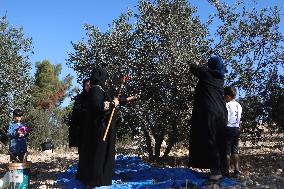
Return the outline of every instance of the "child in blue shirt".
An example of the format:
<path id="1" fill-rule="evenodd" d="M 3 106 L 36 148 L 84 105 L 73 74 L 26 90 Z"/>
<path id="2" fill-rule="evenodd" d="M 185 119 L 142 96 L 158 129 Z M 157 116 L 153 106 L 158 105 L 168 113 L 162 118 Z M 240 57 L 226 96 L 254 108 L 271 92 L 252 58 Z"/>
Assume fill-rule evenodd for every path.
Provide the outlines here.
<path id="1" fill-rule="evenodd" d="M 21 123 L 23 112 L 19 109 L 15 109 L 13 112 L 13 121 L 9 124 L 8 131 L 7 135 L 9 139 L 9 143 L 10 159 L 11 162 L 26 162 L 27 158 L 27 142 L 28 128 Z"/>

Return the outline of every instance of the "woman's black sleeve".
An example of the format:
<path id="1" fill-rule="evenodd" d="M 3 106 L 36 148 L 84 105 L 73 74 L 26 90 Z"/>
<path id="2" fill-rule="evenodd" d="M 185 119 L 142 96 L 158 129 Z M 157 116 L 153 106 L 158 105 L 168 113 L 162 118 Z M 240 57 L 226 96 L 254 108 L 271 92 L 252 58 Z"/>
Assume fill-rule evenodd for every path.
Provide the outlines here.
<path id="1" fill-rule="evenodd" d="M 93 110 L 100 112 L 104 111 L 105 92 L 98 86 L 94 86 L 93 88 L 92 86 L 90 97 L 91 95 L 91 106 Z"/>
<path id="2" fill-rule="evenodd" d="M 192 66 L 191 64 L 190 70 L 192 74 L 198 78 L 199 78 L 203 75 L 204 71 L 205 68 L 202 66 L 198 66 L 200 65 L 193 64 Z"/>
<path id="3" fill-rule="evenodd" d="M 119 104 L 124 105 L 128 102 L 127 101 L 126 98 L 128 97 L 123 96 L 119 98 Z"/>

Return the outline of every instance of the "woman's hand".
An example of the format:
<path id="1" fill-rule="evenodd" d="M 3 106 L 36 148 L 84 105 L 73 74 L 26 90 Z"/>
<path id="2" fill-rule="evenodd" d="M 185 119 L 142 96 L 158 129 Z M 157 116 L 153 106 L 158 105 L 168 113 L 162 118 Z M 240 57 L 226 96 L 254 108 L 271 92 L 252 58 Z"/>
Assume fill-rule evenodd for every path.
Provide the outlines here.
<path id="1" fill-rule="evenodd" d="M 116 108 L 117 105 L 119 105 L 119 101 L 117 97 L 115 97 L 113 101 L 113 102 Z"/>
<path id="2" fill-rule="evenodd" d="M 137 95 L 131 96 L 126 98 L 126 102 L 130 102 L 138 99 L 139 97 L 139 95 L 135 94 Z"/>

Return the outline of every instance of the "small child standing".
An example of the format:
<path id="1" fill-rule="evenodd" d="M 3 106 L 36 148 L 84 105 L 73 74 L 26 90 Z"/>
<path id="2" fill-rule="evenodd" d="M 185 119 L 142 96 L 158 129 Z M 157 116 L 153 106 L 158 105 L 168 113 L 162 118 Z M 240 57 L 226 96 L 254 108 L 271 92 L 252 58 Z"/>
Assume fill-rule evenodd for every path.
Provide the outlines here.
<path id="1" fill-rule="evenodd" d="M 8 132 L 7 135 L 9 139 L 9 143 L 10 159 L 11 162 L 26 162 L 27 160 L 27 144 L 28 128 L 21 123 L 23 112 L 19 109 L 15 109 L 13 112 L 13 122 L 10 123 L 8 128 Z"/>
<path id="2" fill-rule="evenodd" d="M 233 87 L 225 87 L 224 90 L 224 97 L 227 103 L 226 104 L 227 109 L 228 113 L 228 122 L 226 130 L 227 156 L 227 163 L 228 165 L 227 170 L 229 174 L 230 168 L 230 161 L 232 158 L 232 161 L 234 172 L 233 171 L 234 176 L 238 176 L 240 174 L 239 163 L 238 149 L 240 134 L 240 123 L 242 112 L 242 108 L 240 104 L 235 100 L 236 96 L 237 93 L 235 88 Z"/>

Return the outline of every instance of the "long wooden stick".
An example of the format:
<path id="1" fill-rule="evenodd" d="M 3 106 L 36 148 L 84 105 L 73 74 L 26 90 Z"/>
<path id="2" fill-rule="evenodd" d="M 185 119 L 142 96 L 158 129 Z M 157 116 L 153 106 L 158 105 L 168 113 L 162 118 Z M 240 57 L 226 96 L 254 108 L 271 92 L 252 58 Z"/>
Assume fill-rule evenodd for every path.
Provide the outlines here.
<path id="1" fill-rule="evenodd" d="M 104 134 L 103 141 L 107 140 L 106 139 L 106 137 L 108 133 L 110 126 L 110 125 L 112 121 L 115 110 L 115 106 L 112 110 L 108 123 L 106 130 Z M 124 84 L 126 78 L 124 77 L 123 77 L 121 85 L 119 89 L 119 91 L 117 96 L 118 100 L 121 93 L 122 88 Z"/>
<path id="2" fill-rule="evenodd" d="M 113 116 L 115 111 L 115 106 L 112 110 L 108 123 L 106 130 L 104 134 L 103 141 L 107 140 L 106 139 L 107 134 L 111 123 L 112 121 Z"/>

